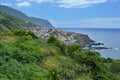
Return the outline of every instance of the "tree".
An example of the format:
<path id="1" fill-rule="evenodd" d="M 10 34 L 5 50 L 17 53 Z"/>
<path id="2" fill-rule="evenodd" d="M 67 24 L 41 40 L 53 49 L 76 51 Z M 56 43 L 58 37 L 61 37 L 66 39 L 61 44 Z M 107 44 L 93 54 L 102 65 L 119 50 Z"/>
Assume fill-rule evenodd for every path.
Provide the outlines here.
<path id="1" fill-rule="evenodd" d="M 68 51 L 67 49 L 68 53 L 68 57 L 69 55 L 72 59 L 74 55 L 74 53 L 75 51 L 82 50 L 81 45 L 79 44 L 73 44 L 75 45 L 68 46 Z"/>
<path id="2" fill-rule="evenodd" d="M 51 36 L 47 39 L 47 43 L 48 43 L 52 44 L 60 49 L 61 53 L 66 55 L 66 44 L 62 42 L 60 42 L 57 38 L 52 35 L 53 36 Z"/>
<path id="3" fill-rule="evenodd" d="M 38 35 L 37 37 L 33 32 L 29 31 L 27 33 L 26 31 L 26 36 L 30 35 L 30 37 L 31 35 L 33 39 L 38 39 Z"/>
<path id="4" fill-rule="evenodd" d="M 51 36 L 47 39 L 47 43 L 50 43 L 56 46 L 58 46 L 56 45 L 60 43 L 60 42 L 56 37 L 52 35 L 53 36 Z"/>

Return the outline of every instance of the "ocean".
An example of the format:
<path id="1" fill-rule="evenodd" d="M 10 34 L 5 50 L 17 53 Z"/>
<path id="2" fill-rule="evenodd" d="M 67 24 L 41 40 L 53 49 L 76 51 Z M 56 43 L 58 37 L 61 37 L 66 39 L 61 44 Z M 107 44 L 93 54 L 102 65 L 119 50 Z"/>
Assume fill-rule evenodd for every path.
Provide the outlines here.
<path id="1" fill-rule="evenodd" d="M 97 42 L 105 43 L 104 44 L 104 46 L 109 48 L 113 48 L 114 49 L 110 49 L 98 50 L 96 51 L 100 52 L 101 56 L 105 58 L 109 58 L 107 57 L 115 59 L 120 59 L 120 28 L 64 28 L 64 30 L 73 32 L 78 33 L 86 34 L 93 40 Z"/>

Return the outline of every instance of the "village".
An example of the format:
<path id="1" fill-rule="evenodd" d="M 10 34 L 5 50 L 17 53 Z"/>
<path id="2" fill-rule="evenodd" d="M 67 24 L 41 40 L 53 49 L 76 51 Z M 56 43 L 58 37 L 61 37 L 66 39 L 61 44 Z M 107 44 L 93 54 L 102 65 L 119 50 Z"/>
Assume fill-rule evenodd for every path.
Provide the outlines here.
<path id="1" fill-rule="evenodd" d="M 47 39 L 52 35 L 56 37 L 56 38 L 62 42 L 66 43 L 67 45 L 74 44 L 76 41 L 77 40 L 73 37 L 77 34 L 74 34 L 74 33 L 63 30 L 59 30 L 47 28 L 43 28 L 39 29 L 33 29 L 32 31 L 39 37 L 43 39 Z"/>

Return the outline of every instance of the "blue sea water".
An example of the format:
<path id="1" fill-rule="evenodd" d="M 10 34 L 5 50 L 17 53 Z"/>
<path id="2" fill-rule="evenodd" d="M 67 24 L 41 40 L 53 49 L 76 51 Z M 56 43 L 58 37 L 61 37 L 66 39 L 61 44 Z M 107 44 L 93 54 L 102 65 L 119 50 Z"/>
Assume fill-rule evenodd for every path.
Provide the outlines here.
<path id="1" fill-rule="evenodd" d="M 104 43 L 104 46 L 110 48 L 111 47 L 115 49 L 108 49 L 102 50 L 98 50 L 99 53 L 100 51 L 101 56 L 106 58 L 110 57 L 108 58 L 119 59 L 120 59 L 120 50 L 117 49 L 120 48 L 120 28 L 64 28 L 64 30 L 65 30 L 78 33 L 86 34 L 93 40 L 97 42 L 101 42 Z"/>

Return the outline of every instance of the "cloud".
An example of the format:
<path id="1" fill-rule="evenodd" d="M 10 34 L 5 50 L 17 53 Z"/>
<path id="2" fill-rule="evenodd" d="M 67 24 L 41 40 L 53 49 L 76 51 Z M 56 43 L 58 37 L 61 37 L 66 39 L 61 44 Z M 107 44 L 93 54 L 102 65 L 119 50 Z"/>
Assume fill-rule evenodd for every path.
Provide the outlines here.
<path id="1" fill-rule="evenodd" d="M 50 3 L 58 5 L 59 7 L 68 8 L 84 8 L 92 6 L 96 4 L 105 3 L 111 0 L 26 0 L 28 4 L 28 2 L 33 2 L 41 4 L 42 3 Z M 23 0 L 16 0 L 19 1 L 25 1 Z"/>
<path id="2" fill-rule="evenodd" d="M 59 5 L 60 7 L 69 8 L 77 8 L 75 7 L 79 8 L 82 8 L 89 7 L 95 4 L 98 4 L 107 2 L 109 0 L 60 0 L 57 2 L 61 5 Z"/>
<path id="3" fill-rule="evenodd" d="M 20 7 L 28 7 L 32 4 L 26 1 L 24 1 L 22 2 L 17 3 L 17 6 Z"/>
<path id="4" fill-rule="evenodd" d="M 1 5 L 10 6 L 11 6 L 11 3 L 0 3 Z"/>
<path id="5" fill-rule="evenodd" d="M 56 27 L 74 27 L 79 28 L 80 27 L 85 28 L 83 27 L 88 28 L 92 28 L 90 27 L 95 28 L 115 28 L 113 27 L 118 28 L 120 28 L 120 17 L 112 17 L 110 18 L 91 18 L 87 19 L 73 20 L 69 21 L 71 20 L 65 21 L 59 21 L 51 20 L 51 23 Z"/>
<path id="6" fill-rule="evenodd" d="M 53 2 L 55 0 L 29 0 L 27 1 L 39 3 L 48 2 Z"/>

